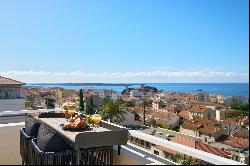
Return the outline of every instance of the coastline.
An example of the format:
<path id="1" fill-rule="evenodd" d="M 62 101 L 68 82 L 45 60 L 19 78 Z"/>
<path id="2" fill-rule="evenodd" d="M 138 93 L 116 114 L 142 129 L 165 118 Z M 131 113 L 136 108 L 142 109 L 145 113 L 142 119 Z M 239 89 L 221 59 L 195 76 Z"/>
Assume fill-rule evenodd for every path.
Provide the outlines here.
<path id="1" fill-rule="evenodd" d="M 208 92 L 212 94 L 215 94 L 227 96 L 240 96 L 245 97 L 249 100 L 249 83 L 141 83 L 146 86 L 150 86 L 155 87 L 159 90 L 167 91 L 171 92 L 190 93 L 198 92 L 199 90 L 203 90 Z M 60 88 L 77 90 L 86 88 L 101 89 L 106 89 L 113 90 L 119 92 L 123 92 L 121 91 L 125 89 L 126 85 L 127 84 L 132 88 L 139 88 L 141 84 L 133 83 L 81 83 L 28 83 L 23 87 L 29 87 L 50 88 L 54 88 L 58 87 Z"/>

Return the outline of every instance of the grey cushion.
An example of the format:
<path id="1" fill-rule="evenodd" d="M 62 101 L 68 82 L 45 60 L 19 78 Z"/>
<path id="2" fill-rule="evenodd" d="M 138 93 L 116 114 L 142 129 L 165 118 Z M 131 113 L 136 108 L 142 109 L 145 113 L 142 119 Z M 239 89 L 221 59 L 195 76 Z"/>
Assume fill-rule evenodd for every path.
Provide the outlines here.
<path id="1" fill-rule="evenodd" d="M 69 149 L 68 143 L 58 134 L 53 129 L 48 126 L 44 124 L 41 124 L 41 125 L 38 132 L 37 141 L 37 145 L 40 149 L 41 150 L 45 152 L 57 152 L 64 151 L 68 149 Z"/>
<path id="2" fill-rule="evenodd" d="M 32 137 L 37 137 L 38 131 L 40 126 L 40 122 L 39 124 L 38 121 L 32 117 L 26 117 L 25 124 L 25 130 L 26 134 Z"/>

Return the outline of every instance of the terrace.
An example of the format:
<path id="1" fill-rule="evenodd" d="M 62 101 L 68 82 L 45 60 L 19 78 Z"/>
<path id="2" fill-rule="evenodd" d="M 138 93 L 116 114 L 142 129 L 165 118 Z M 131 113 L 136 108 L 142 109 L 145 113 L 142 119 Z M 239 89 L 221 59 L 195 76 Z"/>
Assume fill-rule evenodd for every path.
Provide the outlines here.
<path id="1" fill-rule="evenodd" d="M 25 111 L 20 114 L 4 115 L 0 116 L 0 126 L 1 140 L 0 149 L 5 149 L 0 152 L 0 165 L 7 164 L 5 165 L 14 164 L 21 164 L 21 159 L 19 151 L 20 142 L 19 137 L 19 131 L 21 127 L 24 127 Z M 166 140 L 163 135 L 162 137 L 161 131 L 157 130 L 156 135 L 149 134 L 155 131 L 151 129 L 143 130 L 129 130 L 129 135 L 150 142 L 155 145 L 165 147 L 176 151 L 183 154 L 190 155 L 195 158 L 212 164 L 219 165 L 241 165 L 241 163 L 228 159 L 205 152 Z M 117 146 L 113 146 L 113 164 L 116 165 L 179 165 L 171 161 L 163 158 L 155 154 L 150 150 L 137 145 L 132 142 L 128 141 L 127 145 L 121 146 L 121 153 L 119 156 Z"/>

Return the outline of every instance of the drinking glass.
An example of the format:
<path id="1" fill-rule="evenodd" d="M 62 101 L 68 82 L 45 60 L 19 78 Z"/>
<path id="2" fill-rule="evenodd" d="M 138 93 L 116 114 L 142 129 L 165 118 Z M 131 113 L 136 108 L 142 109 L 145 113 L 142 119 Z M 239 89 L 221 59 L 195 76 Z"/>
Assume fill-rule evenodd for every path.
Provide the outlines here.
<path id="1" fill-rule="evenodd" d="M 100 123 L 102 119 L 101 115 L 97 114 L 95 114 L 91 116 L 91 120 L 92 120 L 96 127 L 100 127 L 97 125 Z"/>
<path id="2" fill-rule="evenodd" d="M 76 113 L 75 109 L 69 109 L 68 112 L 71 116 L 71 117 Z"/>

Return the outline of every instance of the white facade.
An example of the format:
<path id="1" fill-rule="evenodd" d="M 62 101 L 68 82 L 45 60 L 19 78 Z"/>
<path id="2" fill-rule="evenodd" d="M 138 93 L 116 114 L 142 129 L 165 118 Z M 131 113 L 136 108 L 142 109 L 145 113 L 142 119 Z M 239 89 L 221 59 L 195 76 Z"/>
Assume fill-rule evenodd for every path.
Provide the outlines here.
<path id="1" fill-rule="evenodd" d="M 197 137 L 199 137 L 199 132 L 197 130 L 193 130 L 184 128 L 181 126 L 180 127 L 180 132 L 190 136 Z"/>
<path id="2" fill-rule="evenodd" d="M 0 99 L 0 112 L 3 111 L 17 111 L 24 110 L 25 108 L 25 99 Z"/>
<path id="3" fill-rule="evenodd" d="M 109 97 L 110 98 L 114 100 L 117 100 L 118 96 L 118 93 L 114 91 L 110 90 L 104 90 L 100 89 L 102 90 L 96 89 L 86 89 L 85 92 L 86 94 L 88 91 L 88 94 L 93 95 L 95 95 L 102 99 Z"/>
<path id="4" fill-rule="evenodd" d="M 219 121 L 225 120 L 226 116 L 225 118 L 225 110 L 216 110 L 216 120 Z"/>
<path id="5" fill-rule="evenodd" d="M 130 112 L 128 111 L 124 111 L 123 115 L 125 119 L 123 122 L 119 123 L 119 125 L 138 125 L 141 123 L 139 121 L 135 120 L 136 116 L 135 118 L 135 113 Z"/>
<path id="6" fill-rule="evenodd" d="M 155 102 L 155 100 L 152 104 L 153 110 L 159 110 L 159 102 Z"/>
<path id="7" fill-rule="evenodd" d="M 131 91 L 130 92 L 130 98 L 139 98 L 143 96 L 143 92 L 138 90 L 133 90 Z"/>
<path id="8" fill-rule="evenodd" d="M 217 99 L 218 104 L 219 103 L 222 103 L 223 105 L 225 98 L 225 96 L 221 95 L 216 95 Z"/>

